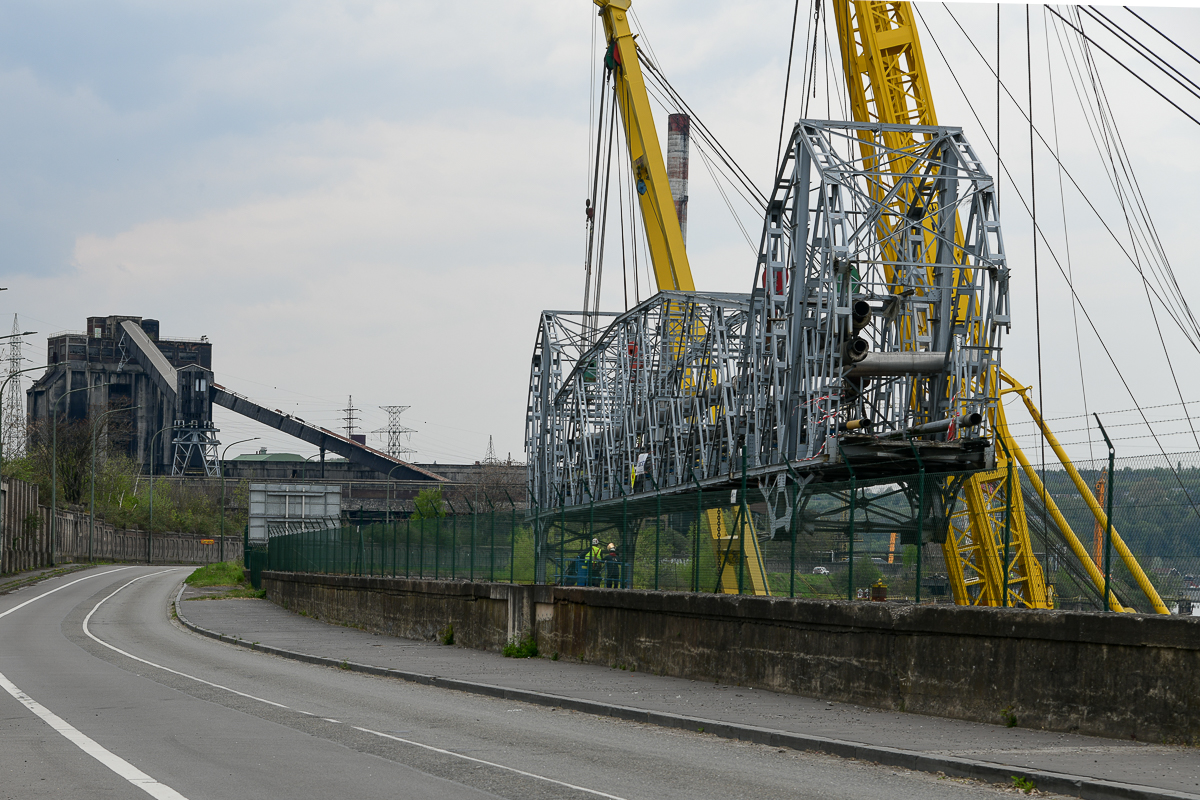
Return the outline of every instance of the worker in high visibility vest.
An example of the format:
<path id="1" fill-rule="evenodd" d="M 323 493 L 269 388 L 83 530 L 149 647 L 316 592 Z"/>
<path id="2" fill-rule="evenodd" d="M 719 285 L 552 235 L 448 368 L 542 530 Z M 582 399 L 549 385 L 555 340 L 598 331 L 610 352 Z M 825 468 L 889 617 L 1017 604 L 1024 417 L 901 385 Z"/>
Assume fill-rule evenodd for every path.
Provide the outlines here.
<path id="1" fill-rule="evenodd" d="M 603 551 L 597 538 L 592 538 L 591 547 L 587 559 L 587 563 L 589 578 L 589 585 L 598 586 L 600 583 L 602 572 L 604 568 L 603 561 Z"/>

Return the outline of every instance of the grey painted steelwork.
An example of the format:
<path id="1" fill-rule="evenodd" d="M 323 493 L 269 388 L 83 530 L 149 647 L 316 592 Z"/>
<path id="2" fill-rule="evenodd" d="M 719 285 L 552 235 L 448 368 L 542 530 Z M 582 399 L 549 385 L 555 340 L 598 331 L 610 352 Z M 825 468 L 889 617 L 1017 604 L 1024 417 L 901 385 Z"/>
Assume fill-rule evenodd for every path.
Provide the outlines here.
<path id="1" fill-rule="evenodd" d="M 248 538 L 250 542 L 263 544 L 273 537 L 301 531 L 333 529 L 341 526 L 341 486 L 291 483 L 283 484 L 251 483 L 249 487 L 248 508 Z"/>
<path id="2" fill-rule="evenodd" d="M 385 475 L 390 473 L 396 480 L 445 481 L 442 476 L 353 441 L 341 435 L 320 427 L 312 425 L 296 417 L 268 409 L 219 385 L 213 384 L 209 389 L 211 401 L 235 412 L 327 451 L 343 456 L 353 462 Z"/>
<path id="3" fill-rule="evenodd" d="M 775 481 L 785 470 L 864 469 L 879 477 L 917 471 L 900 463 L 892 433 L 951 418 L 980 419 L 980 424 L 935 426 L 905 450 L 930 447 L 957 470 L 986 468 L 1001 333 L 1009 324 L 1008 276 L 992 181 L 959 128 L 903 126 L 804 120 L 796 124 L 768 206 L 751 294 L 663 292 L 613 319 L 607 329 L 592 337 L 584 313 L 543 311 L 532 361 L 526 435 L 531 505 L 544 509 L 615 500 L 648 491 L 730 480 L 745 467 L 761 481 Z M 910 132 L 915 143 L 899 151 L 888 148 L 884 133 Z M 956 219 L 961 219 L 962 242 L 956 242 Z"/>

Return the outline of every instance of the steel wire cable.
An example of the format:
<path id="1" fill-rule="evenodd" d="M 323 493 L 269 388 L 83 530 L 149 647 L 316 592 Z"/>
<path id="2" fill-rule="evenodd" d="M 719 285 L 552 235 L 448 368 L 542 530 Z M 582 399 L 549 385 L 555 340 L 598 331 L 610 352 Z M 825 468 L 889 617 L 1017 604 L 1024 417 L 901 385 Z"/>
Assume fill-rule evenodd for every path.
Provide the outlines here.
<path id="1" fill-rule="evenodd" d="M 1123 61 L 1111 53 L 1086 34 L 1081 28 L 1077 27 L 1051 7 L 1047 6 L 1048 10 L 1063 21 L 1091 43 L 1095 47 L 1105 54 L 1115 63 L 1131 75 L 1193 122 L 1200 126 L 1200 120 L 1193 116 L 1180 106 L 1160 91 Z"/>
<path id="2" fill-rule="evenodd" d="M 1055 159 L 1076 190 L 1116 245 L 1133 265 L 1135 260 L 1115 233 L 1075 178 L 1073 174 L 1055 154 Z M 1173 307 L 1160 296 L 1157 289 L 1151 289 L 1155 296 L 1172 317 L 1192 347 L 1200 354 L 1200 325 L 1195 324 L 1194 319 L 1190 330 L 1177 315 Z M 991 73 L 999 80 L 999 76 L 979 50 L 946 3 L 941 4 L 960 31 Z M 1028 116 L 1006 85 L 1000 81 L 1005 93 L 1021 115 L 1028 123 Z M 1039 130 L 1035 127 L 1038 139 L 1053 155 L 1053 150 Z M 949 64 L 936 38 L 931 37 L 943 60 L 949 69 Z M 966 99 L 966 94 L 953 71 L 950 71 L 960 92 Z M 968 106 L 978 122 L 978 114 L 968 99 Z M 981 126 L 985 136 L 995 149 L 985 127 Z M 1007 174 L 1007 167 L 1000 159 L 1001 166 Z"/>
<path id="3" fill-rule="evenodd" d="M 780 127 L 777 145 L 775 168 L 772 174 L 777 176 L 782 155 L 782 139 L 785 126 L 788 95 L 789 90 L 796 30 L 800 0 L 795 0 L 793 17 L 789 42 L 789 49 L 782 104 Z"/>
<path id="4" fill-rule="evenodd" d="M 1126 254 L 1142 279 L 1146 280 L 1136 253 L 1147 250 L 1144 239 L 1149 238 L 1154 244 L 1149 248 L 1167 265 L 1165 270 L 1151 257 L 1151 272 L 1158 287 L 1152 291 L 1175 321 L 1177 325 L 1181 324 L 1181 318 L 1200 330 L 1183 295 L 1150 220 L 1148 234 L 1145 228 L 1136 226 L 1130 227 L 1133 255 Z M 1098 151 L 1103 149 L 1096 135 L 1097 129 L 1104 129 L 1100 116 L 1103 111 L 1093 107 L 1093 98 L 1086 92 L 1086 85 L 1082 90 L 1076 78 L 1078 72 L 1081 81 L 1084 68 L 1080 65 L 1073 46 L 1063 42 L 1060 29 L 1056 25 L 1056 36 L 1065 61 L 1069 52 L 1071 60 L 1067 62 L 1069 76 L 1089 129 L 1089 133 Z M 1106 174 L 1119 200 L 1123 197 L 1123 188 L 1118 175 L 1105 164 Z M 1148 210 L 1140 214 L 1143 221 L 1149 218 Z M 1167 304 L 1163 297 L 1174 299 L 1174 306 Z M 1104 98 L 1099 98 L 1095 102 L 1100 105 Z M 1140 190 L 1135 183 L 1135 188 L 1140 198 Z M 1075 67 L 1074 72 L 1070 69 L 1072 62 Z"/>
<path id="5" fill-rule="evenodd" d="M 735 180 L 754 198 L 752 204 L 760 207 L 765 210 L 767 203 L 766 197 L 749 176 L 670 82 L 654 61 L 647 59 L 641 62 L 645 69 L 643 75 L 649 75 L 659 91 L 671 101 L 663 105 L 670 110 L 673 103 L 676 111 L 688 114 L 690 121 L 690 127 L 697 139 L 710 147 L 715 158 L 727 168 Z"/>
<path id="6" fill-rule="evenodd" d="M 1080 9 L 1102 25 L 1109 33 L 1132 49 L 1173 80 L 1194 97 L 1200 100 L 1200 86 L 1136 38 L 1094 6 L 1084 6 L 1076 9 L 1076 14 Z"/>
<path id="7" fill-rule="evenodd" d="M 1122 7 L 1131 14 L 1153 30 L 1170 43 L 1198 64 L 1200 64 L 1200 59 L 1177 43 L 1158 28 L 1152 24 L 1127 5 Z"/>
<path id="8" fill-rule="evenodd" d="M 1084 51 L 1092 93 L 1096 100 L 1098 116 L 1102 123 L 1101 134 L 1104 144 L 1104 152 L 1109 162 L 1106 172 L 1111 168 L 1110 181 L 1121 207 L 1136 255 L 1138 234 L 1157 242 L 1159 241 L 1138 182 L 1130 164 L 1121 134 L 1101 80 L 1089 52 L 1081 46 Z M 1156 331 L 1177 394 L 1182 404 L 1184 400 L 1175 368 L 1169 353 L 1145 275 L 1138 261 L 1137 266 Z M 1135 216 L 1145 227 L 1139 229 L 1131 217 L 1126 201 L 1125 185 L 1132 187 L 1136 209 Z M 1189 417 L 1188 421 L 1196 444 L 1200 449 L 1200 436 L 1197 436 L 1193 422 Z M 1118 172 L 1118 162 L 1125 177 L 1125 184 L 1121 183 Z M 1167 261 L 1166 270 L 1173 280 L 1173 273 Z M 1161 263 L 1158 275 L 1162 289 L 1162 267 Z M 1190 310 L 1184 301 L 1183 308 L 1190 316 Z M 1159 242 L 1158 252 L 1165 257 Z"/>
<path id="9" fill-rule="evenodd" d="M 1089 414 L 1086 382 L 1082 356 L 1082 349 L 1078 321 L 1078 304 L 1072 295 L 1071 309 L 1082 400 L 1085 418 Z M 1058 132 L 1056 95 L 1054 89 L 1054 77 L 1049 45 L 1049 35 L 1044 36 L 1048 80 L 1050 95 L 1051 117 L 1054 142 L 1054 154 L 1056 162 L 1061 149 Z M 1063 223 L 1064 246 L 1068 277 L 1073 280 L 1073 268 L 1065 202 L 1065 191 L 1063 183 L 1063 170 L 1060 162 L 1057 166 L 1058 187 L 1060 200 L 1060 211 Z M 1094 458 L 1090 425 L 1087 429 L 1089 458 Z M 1043 6 L 1043 31 L 1048 29 L 1048 17 Z M 997 90 L 997 101 L 1000 102 L 1000 90 L 998 85 Z"/>
<path id="10" fill-rule="evenodd" d="M 713 159 L 720 156 L 708 146 L 705 140 L 697 138 L 693 140 L 696 144 L 696 152 L 701 158 L 739 229 L 750 244 L 753 251 L 757 254 L 757 248 L 749 236 L 739 215 L 734 208 L 721 182 L 722 177 L 738 194 L 740 198 L 757 212 L 764 210 L 765 206 L 746 196 L 740 187 L 740 183 L 732 178 L 713 164 Z M 661 87 L 647 83 L 648 94 L 666 113 L 675 113 L 679 107 L 666 98 Z"/>
<path id="11" fill-rule="evenodd" d="M 1098 327 L 1088 311 L 1086 306 L 1078 295 L 1073 282 L 1069 277 L 1063 267 L 1061 261 L 1041 226 L 1034 219 L 1033 226 L 1036 236 L 1040 236 L 1055 263 L 1056 267 L 1067 283 L 1068 287 L 1073 295 L 1078 299 L 1080 309 L 1083 311 L 1085 318 L 1101 346 L 1104 353 L 1126 392 L 1134 403 L 1138 406 L 1137 410 L 1142 416 L 1147 428 L 1151 430 L 1149 422 L 1145 417 L 1144 412 L 1138 402 L 1130 384 L 1117 364 L 1114 356 L 1101 335 Z M 1003 159 L 1001 158 L 999 162 L 1004 172 L 1008 177 L 1011 184 L 1018 198 L 1021 202 L 1027 214 L 1033 219 L 1032 210 L 1018 186 Z M 974 106 L 969 97 L 964 93 L 964 99 L 972 113 L 978 122 L 978 113 L 975 111 Z M 1200 510 L 1189 496 L 1189 504 L 1198 518 L 1200 518 Z M 1155 437 L 1155 441 L 1161 453 L 1165 456 L 1166 452 L 1159 440 Z M 1182 480 L 1176 471 L 1172 468 L 1173 473 L 1177 482 L 1183 488 Z M 1032 122 L 1020 107 L 1019 103 L 1015 104 L 1032 127 Z M 944 2 L 943 6 L 958 25 L 957 20 Z M 1008 88 L 1004 87 L 1007 95 L 1016 102 Z M 970 43 L 970 38 L 963 30 L 964 35 Z M 976 52 L 982 57 L 977 48 L 974 48 Z M 986 128 L 983 134 L 987 137 Z M 935 44 L 941 52 L 940 47 L 936 45 L 936 37 Z M 987 64 L 986 58 L 982 60 Z M 961 92 L 961 84 L 958 84 L 960 89 Z M 996 79 L 1000 80 L 998 74 Z M 962 30 L 961 25 L 958 26 Z M 990 65 L 987 66 L 991 69 Z"/>
<path id="12" fill-rule="evenodd" d="M 1037 227 L 1037 202 L 1034 127 L 1033 119 L 1034 109 L 1032 86 L 1032 43 L 1030 9 L 1025 5 L 1025 23 L 1027 58 L 1027 95 L 1029 107 L 1029 138 L 1031 221 Z M 1038 404 L 1040 409 L 1045 409 L 1041 327 L 1039 264 L 1036 231 L 1032 237 L 1036 336 L 1036 348 L 1038 387 Z M 1045 437 L 1040 441 L 1040 456 L 1042 472 L 1042 494 L 1043 506 L 1042 523 L 1044 531 L 1048 521 L 1045 511 L 1045 494 L 1046 490 L 1045 475 L 1046 466 Z"/>
<path id="13" fill-rule="evenodd" d="M 1190 317 L 1191 312 L 1170 268 L 1169 261 L 1159 239 L 1151 216 L 1131 165 L 1122 138 L 1094 61 L 1085 45 L 1080 40 L 1080 47 L 1092 87 L 1092 95 L 1088 97 L 1089 111 L 1093 95 L 1097 108 L 1091 113 L 1106 136 L 1105 144 L 1110 150 L 1109 157 L 1111 162 L 1111 149 L 1110 138 L 1115 139 L 1120 170 L 1129 186 L 1141 226 L 1134 226 L 1127 224 L 1130 229 L 1131 243 L 1136 252 L 1138 248 L 1149 251 L 1148 256 L 1155 253 L 1162 263 L 1156 264 L 1151 258 L 1151 269 L 1160 288 L 1168 296 L 1174 294 L 1184 313 Z M 1120 200 L 1124 201 L 1125 188 L 1121 183 L 1116 164 L 1112 164 L 1109 180 Z M 1090 131 L 1095 142 L 1095 130 Z M 1072 58 L 1075 58 L 1074 48 L 1071 49 Z"/>
<path id="14" fill-rule="evenodd" d="M 815 75 L 816 55 L 818 44 L 817 32 L 820 16 L 821 0 L 813 0 L 812 10 L 806 23 L 805 60 L 802 72 L 802 95 L 801 118 L 807 118 L 810 91 L 815 98 Z M 811 56 L 809 45 L 811 40 Z"/>

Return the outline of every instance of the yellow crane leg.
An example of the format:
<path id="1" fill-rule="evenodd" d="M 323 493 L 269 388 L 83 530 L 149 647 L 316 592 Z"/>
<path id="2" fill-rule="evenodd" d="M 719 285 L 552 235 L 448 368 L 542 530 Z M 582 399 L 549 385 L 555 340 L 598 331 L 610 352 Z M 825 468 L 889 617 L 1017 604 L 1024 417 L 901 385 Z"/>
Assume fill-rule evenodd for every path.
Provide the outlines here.
<path id="1" fill-rule="evenodd" d="M 730 515 L 737 520 L 737 510 L 712 509 L 706 512 L 715 555 L 715 562 L 719 568 L 724 558 L 724 566 L 719 577 L 720 592 L 726 594 L 739 594 L 739 562 L 743 557 L 744 550 L 745 565 L 741 576 L 743 593 L 769 597 L 770 590 L 758 540 L 752 523 L 748 520 L 742 521 L 741 530 L 737 535 L 727 532 L 726 517 Z"/>
<path id="2" fill-rule="evenodd" d="M 1021 448 L 1014 442 L 1009 440 L 1008 444 L 1011 450 L 1016 456 L 1037 494 L 1044 497 L 1047 510 L 1065 536 L 1068 544 L 1087 572 L 1097 590 L 1103 592 L 1103 575 L 1089 557 L 1085 548 L 1067 522 L 1050 494 L 1046 492 L 1042 482 Z M 1133 610 L 1124 608 L 1118 601 L 1114 593 L 1109 599 L 1110 610 L 1120 612 Z"/>
<path id="3" fill-rule="evenodd" d="M 997 451 L 997 466 L 989 472 L 972 475 L 965 483 L 962 490 L 965 511 L 956 512 L 953 517 L 965 521 L 965 525 L 951 525 L 943 545 L 943 553 L 948 569 L 947 575 L 957 604 L 964 605 L 1053 608 L 1053 599 L 1048 596 L 1042 567 L 1034 554 L 1020 486 L 1019 472 L 1010 472 L 1010 463 L 1001 451 Z M 993 413 L 993 427 L 1001 441 L 1009 441 L 1003 407 L 998 405 Z M 1004 543 L 1007 516 L 1009 520 L 1007 549 Z M 1008 596 L 1005 603 L 1005 585 Z"/>
<path id="4" fill-rule="evenodd" d="M 999 525 L 1003 526 L 1004 503 L 1001 497 L 1006 471 L 995 471 L 973 476 L 962 487 L 969 524 L 968 531 L 959 531 L 952 526 L 943 545 L 943 554 L 948 570 L 948 576 L 956 605 L 1001 606 L 1000 589 L 1003 582 L 1003 569 L 995 547 L 991 546 L 996 539 L 995 532 L 996 498 L 1001 498 L 999 504 Z M 973 599 L 968 589 L 972 586 L 979 586 L 979 592 Z"/>
<path id="5" fill-rule="evenodd" d="M 1020 385 L 1006 373 L 1002 373 L 1006 382 L 1013 386 L 1024 402 L 1027 409 L 1090 509 L 1097 523 L 1108 527 L 1108 517 L 1053 433 L 1046 424 L 1028 394 L 1028 388 Z M 1170 613 L 1140 565 L 1114 527 L 1111 531 L 1112 543 L 1126 567 L 1133 576 L 1138 585 L 1157 613 L 1166 615 Z M 1081 552 L 1076 553 L 1087 567 L 1091 561 L 1080 543 Z M 1039 493 L 1049 498 L 1039 483 Z M 1072 531 L 1070 537 L 1074 542 L 1079 543 Z M 1101 575 L 1100 588 L 1103 592 L 1103 579 Z M 1026 467 L 1026 472 L 1030 473 L 1032 468 Z"/>

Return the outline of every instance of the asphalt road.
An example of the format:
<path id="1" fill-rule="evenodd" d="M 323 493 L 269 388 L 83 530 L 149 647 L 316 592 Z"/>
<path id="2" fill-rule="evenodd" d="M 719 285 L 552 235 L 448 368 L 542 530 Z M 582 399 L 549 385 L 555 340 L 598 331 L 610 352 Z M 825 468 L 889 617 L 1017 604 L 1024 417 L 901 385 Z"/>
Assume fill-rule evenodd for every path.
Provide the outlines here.
<path id="1" fill-rule="evenodd" d="M 1001 796 L 996 788 L 863 763 L 510 702 L 299 663 L 226 645 L 188 632 L 170 619 L 169 603 L 187 569 L 108 567 L 67 575 L 0 597 L 0 799 L 55 798 L 289 798 L 628 798 L 887 798 L 894 800 Z"/>

